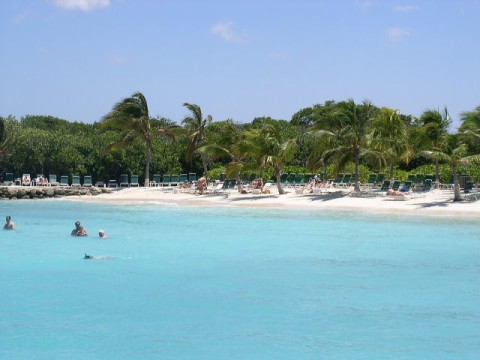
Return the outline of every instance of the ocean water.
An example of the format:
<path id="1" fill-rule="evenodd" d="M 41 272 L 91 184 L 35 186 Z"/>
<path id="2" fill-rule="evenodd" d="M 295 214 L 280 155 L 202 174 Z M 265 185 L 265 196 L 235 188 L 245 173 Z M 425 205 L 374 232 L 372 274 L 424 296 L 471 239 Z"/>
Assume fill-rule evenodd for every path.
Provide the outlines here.
<path id="1" fill-rule="evenodd" d="M 177 207 L 160 204 L 126 206 L 77 203 L 64 200 L 0 201 L 0 216 L 11 215 L 18 230 L 0 232 L 0 359 L 476 359 L 480 358 L 480 223 L 472 219 L 425 218 L 399 215 L 370 215 L 350 212 Z M 70 234 L 76 220 L 80 220 L 91 235 L 87 238 L 72 238 Z M 85 254 L 110 257 L 106 260 L 83 260 Z M 104 229 L 110 238 L 97 238 L 98 229 Z"/>

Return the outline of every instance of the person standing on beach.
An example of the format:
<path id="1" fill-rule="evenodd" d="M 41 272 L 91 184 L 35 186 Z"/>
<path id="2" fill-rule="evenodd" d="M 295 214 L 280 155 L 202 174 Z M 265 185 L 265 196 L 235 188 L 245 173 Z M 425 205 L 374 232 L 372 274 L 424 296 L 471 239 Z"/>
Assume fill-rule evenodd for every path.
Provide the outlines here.
<path id="1" fill-rule="evenodd" d="M 15 230 L 15 225 L 13 221 L 11 221 L 11 216 L 6 216 L 6 224 L 4 226 L 4 230 Z"/>
<path id="2" fill-rule="evenodd" d="M 84 237 L 88 236 L 88 234 L 81 224 L 80 221 L 76 221 L 75 224 L 75 229 L 72 230 L 71 235 L 71 236 Z"/>

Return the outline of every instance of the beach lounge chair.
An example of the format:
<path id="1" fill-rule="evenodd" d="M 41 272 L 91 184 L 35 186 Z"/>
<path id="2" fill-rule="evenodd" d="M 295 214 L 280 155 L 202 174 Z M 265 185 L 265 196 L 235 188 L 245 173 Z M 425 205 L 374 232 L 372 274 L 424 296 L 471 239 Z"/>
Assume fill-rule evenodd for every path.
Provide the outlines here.
<path id="1" fill-rule="evenodd" d="M 179 185 L 186 184 L 188 181 L 188 174 L 181 174 L 179 178 Z"/>
<path id="2" fill-rule="evenodd" d="M 135 186 L 139 187 L 139 176 L 137 175 L 131 175 L 130 184 L 130 186 Z"/>
<path id="3" fill-rule="evenodd" d="M 366 185 L 370 187 L 372 187 L 376 184 L 377 178 L 377 174 L 373 173 L 369 175 Z"/>
<path id="4" fill-rule="evenodd" d="M 13 185 L 14 181 L 14 177 L 13 173 L 6 173 L 5 176 L 5 178 L 3 182 L 4 185 Z"/>
<path id="5" fill-rule="evenodd" d="M 108 186 L 110 188 L 114 188 L 118 187 L 118 184 L 116 180 L 111 179 L 110 181 L 109 179 Z"/>
<path id="6" fill-rule="evenodd" d="M 86 175 L 88 176 L 84 176 L 83 182 L 83 186 L 86 187 L 92 187 L 93 185 L 92 176 Z"/>
<path id="7" fill-rule="evenodd" d="M 163 175 L 162 186 L 166 187 L 170 186 L 170 183 L 171 175 L 167 174 L 165 175 Z"/>
<path id="8" fill-rule="evenodd" d="M 385 178 L 385 174 L 381 173 L 377 175 L 376 184 L 378 186 L 382 186 L 384 182 Z"/>
<path id="9" fill-rule="evenodd" d="M 32 185 L 30 174 L 23 174 L 22 177 L 22 185 L 24 186 L 28 186 Z"/>
<path id="10" fill-rule="evenodd" d="M 57 176 L 52 174 L 50 174 L 49 177 L 49 182 L 51 186 L 58 186 L 59 184 L 59 182 L 57 180 Z"/>
<path id="11" fill-rule="evenodd" d="M 61 176 L 60 181 L 60 186 L 69 186 L 69 177 L 67 176 Z"/>
<path id="12" fill-rule="evenodd" d="M 433 180 L 430 178 L 426 178 L 424 182 L 424 190 L 426 191 L 428 191 L 432 190 L 433 186 Z"/>
<path id="13" fill-rule="evenodd" d="M 283 175 L 282 173 L 280 180 L 281 178 L 281 182 L 282 186 L 288 186 L 288 175 L 289 175 L 288 173 L 284 173 Z"/>
<path id="14" fill-rule="evenodd" d="M 386 191 L 390 188 L 391 182 L 390 180 L 384 180 L 380 190 L 382 191 Z"/>
<path id="15" fill-rule="evenodd" d="M 120 187 L 128 187 L 130 186 L 128 174 L 121 174 L 120 185 Z"/>
<path id="16" fill-rule="evenodd" d="M 226 179 L 226 173 L 221 173 L 220 176 L 220 182 L 224 182 Z"/>
<path id="17" fill-rule="evenodd" d="M 188 176 L 188 181 L 192 183 L 196 182 L 197 181 L 197 177 L 196 173 L 189 173 Z"/>
<path id="18" fill-rule="evenodd" d="M 157 174 L 154 174 L 153 177 L 152 181 L 150 181 L 150 186 L 152 186 L 159 187 L 157 186 L 161 185 L 161 175 Z"/>
<path id="19" fill-rule="evenodd" d="M 472 181 L 467 181 L 464 188 L 464 193 L 469 193 L 473 190 L 474 184 L 474 182 Z"/>
<path id="20" fill-rule="evenodd" d="M 170 185 L 171 186 L 178 186 L 180 181 L 180 176 L 177 174 L 173 174 L 172 176 L 171 174 Z"/>
<path id="21" fill-rule="evenodd" d="M 81 176 L 72 176 L 72 182 L 71 186 L 74 187 L 79 187 L 81 186 L 80 177 Z"/>
<path id="22" fill-rule="evenodd" d="M 396 180 L 393 182 L 392 189 L 396 191 L 399 190 L 401 182 L 397 180 Z"/>
<path id="23" fill-rule="evenodd" d="M 338 185 L 343 186 L 350 186 L 351 182 L 352 174 L 344 174 L 344 175 L 341 181 Z"/>

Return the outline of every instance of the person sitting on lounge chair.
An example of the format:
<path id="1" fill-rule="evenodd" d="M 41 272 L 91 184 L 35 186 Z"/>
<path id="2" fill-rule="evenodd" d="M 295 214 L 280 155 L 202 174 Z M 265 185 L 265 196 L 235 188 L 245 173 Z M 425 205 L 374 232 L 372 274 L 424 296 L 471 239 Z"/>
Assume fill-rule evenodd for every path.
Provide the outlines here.
<path id="1" fill-rule="evenodd" d="M 30 175 L 26 174 L 24 174 L 22 178 L 22 185 L 26 185 L 27 186 L 31 184 L 31 180 Z"/>
<path id="2" fill-rule="evenodd" d="M 403 192 L 394 190 L 392 188 L 388 188 L 386 194 L 389 196 L 403 196 L 408 194 L 407 192 Z"/>

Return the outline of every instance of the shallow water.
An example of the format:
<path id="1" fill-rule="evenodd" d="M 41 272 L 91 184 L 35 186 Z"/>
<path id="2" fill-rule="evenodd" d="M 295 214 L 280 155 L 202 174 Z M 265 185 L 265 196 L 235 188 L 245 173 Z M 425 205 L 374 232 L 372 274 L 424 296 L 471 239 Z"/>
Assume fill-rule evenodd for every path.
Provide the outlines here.
<path id="1" fill-rule="evenodd" d="M 0 216 L 11 215 L 17 226 L 16 232 L 0 232 L 0 359 L 383 359 L 476 359 L 480 357 L 480 225 L 474 220 L 423 218 L 400 215 L 368 215 L 345 212 L 228 208 L 189 208 L 155 205 L 120 206 L 77 203 L 62 200 L 2 201 Z M 91 235 L 87 238 L 70 238 L 75 220 L 81 220 Z M 113 257 L 107 260 L 83 260 L 84 253 Z M 109 239 L 100 239 L 95 235 L 100 228 L 106 230 Z"/>

